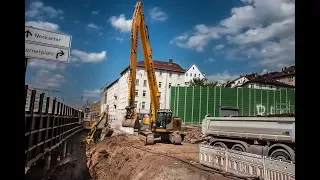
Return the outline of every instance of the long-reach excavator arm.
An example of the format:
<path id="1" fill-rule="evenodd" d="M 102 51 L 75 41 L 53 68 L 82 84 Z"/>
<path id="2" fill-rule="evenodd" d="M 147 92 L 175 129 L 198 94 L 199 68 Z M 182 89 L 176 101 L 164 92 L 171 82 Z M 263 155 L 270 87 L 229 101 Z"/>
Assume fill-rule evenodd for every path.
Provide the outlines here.
<path id="1" fill-rule="evenodd" d="M 134 11 L 132 19 L 131 36 L 130 64 L 128 80 L 128 101 L 129 101 L 125 118 L 122 124 L 125 127 L 133 127 L 137 119 L 137 114 L 134 105 L 135 101 L 136 81 L 137 62 L 138 40 L 139 32 L 143 51 L 144 59 L 144 63 L 146 70 L 151 98 L 152 102 L 152 114 L 151 118 L 152 122 L 155 123 L 157 109 L 159 109 L 159 100 L 160 94 L 158 90 L 157 82 L 153 64 L 152 55 L 152 51 L 150 45 L 148 32 L 144 17 L 143 8 L 143 2 L 137 2 Z M 153 123 L 153 128 L 156 125 Z"/>
<path id="2" fill-rule="evenodd" d="M 147 27 L 143 11 L 143 2 L 137 2 L 132 19 L 131 36 L 130 64 L 128 82 L 129 89 L 128 94 L 129 106 L 126 108 L 127 112 L 122 122 L 122 126 L 127 127 L 137 127 L 136 125 L 140 126 L 139 121 L 137 121 L 137 113 L 135 107 L 136 76 L 137 66 L 138 38 L 140 33 L 141 44 L 143 52 L 144 59 L 144 63 L 147 76 L 150 93 L 151 101 L 151 124 L 150 124 L 148 116 L 142 120 L 142 124 L 147 126 L 147 131 L 139 131 L 146 135 L 146 144 L 154 144 L 154 136 L 161 136 L 161 138 L 168 139 L 175 144 L 181 144 L 181 137 L 179 133 L 182 123 L 181 119 L 176 117 L 172 117 L 172 111 L 168 109 L 160 109 L 160 93 L 158 88 L 152 55 L 152 50 L 150 45 L 150 41 Z"/>

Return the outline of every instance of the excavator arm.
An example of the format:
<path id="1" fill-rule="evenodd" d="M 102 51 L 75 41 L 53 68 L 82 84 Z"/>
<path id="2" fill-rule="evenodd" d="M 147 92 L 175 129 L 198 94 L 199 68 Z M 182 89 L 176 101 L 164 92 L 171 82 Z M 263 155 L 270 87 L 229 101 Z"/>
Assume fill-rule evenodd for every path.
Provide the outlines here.
<path id="1" fill-rule="evenodd" d="M 102 139 L 106 136 L 111 136 L 113 132 L 113 130 L 112 129 L 108 127 L 108 117 L 107 119 L 108 113 L 108 109 L 104 109 L 106 110 L 104 112 L 100 114 L 99 118 L 93 123 L 90 129 L 90 131 L 88 135 L 85 139 L 84 141 L 88 144 L 91 144 L 96 142 L 97 140 Z M 105 119 L 105 121 L 103 129 L 97 133 L 98 129 L 98 125 Z M 101 135 L 102 133 L 102 137 Z"/>
<path id="2" fill-rule="evenodd" d="M 138 38 L 140 32 L 140 36 L 141 42 L 144 58 L 144 63 L 146 70 L 152 105 L 152 113 L 151 120 L 153 124 L 153 127 L 155 127 L 156 112 L 159 107 L 159 100 L 160 94 L 158 90 L 157 82 L 152 57 L 152 51 L 150 45 L 149 37 L 147 27 L 144 16 L 143 9 L 143 2 L 137 2 L 134 11 L 132 19 L 131 36 L 130 64 L 129 74 L 128 81 L 128 96 L 129 106 L 126 108 L 127 112 L 123 121 L 122 124 L 125 127 L 134 127 L 135 123 L 137 119 L 137 115 L 136 110 L 134 106 L 135 100 L 136 74 L 137 68 L 137 64 Z"/>

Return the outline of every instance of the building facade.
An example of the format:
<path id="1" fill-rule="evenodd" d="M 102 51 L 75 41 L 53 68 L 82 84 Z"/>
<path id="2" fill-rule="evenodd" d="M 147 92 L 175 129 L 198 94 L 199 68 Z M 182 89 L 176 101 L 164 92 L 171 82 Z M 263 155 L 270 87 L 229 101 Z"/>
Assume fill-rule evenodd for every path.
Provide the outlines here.
<path id="1" fill-rule="evenodd" d="M 273 80 L 274 79 L 282 83 L 284 83 L 290 85 L 295 86 L 295 65 L 288 67 L 284 67 L 281 72 L 280 72 L 273 76 Z"/>
<path id="2" fill-rule="evenodd" d="M 178 64 L 173 62 L 170 58 L 168 62 L 154 60 L 154 67 L 157 80 L 158 86 L 160 93 L 160 108 L 170 108 L 170 90 L 171 86 L 184 86 L 185 82 L 185 70 Z M 114 119 L 122 119 L 125 114 L 125 107 L 128 106 L 128 84 L 129 66 L 120 73 L 120 78 L 114 82 L 108 85 L 105 90 L 100 94 L 107 94 L 107 99 L 105 104 L 106 108 L 109 108 L 109 118 Z M 146 71 L 145 70 L 143 61 L 138 61 L 137 64 L 136 87 L 136 94 L 135 103 L 136 109 L 138 113 L 147 114 L 150 112 L 151 100 Z M 100 98 L 105 98 L 105 95 L 102 97 Z"/>
<path id="3" fill-rule="evenodd" d="M 186 70 L 185 75 L 185 81 L 184 85 L 187 86 L 188 86 L 190 81 L 194 79 L 192 78 L 197 78 L 201 79 L 205 78 L 205 74 L 201 72 L 199 68 L 194 64 L 192 65 Z"/>

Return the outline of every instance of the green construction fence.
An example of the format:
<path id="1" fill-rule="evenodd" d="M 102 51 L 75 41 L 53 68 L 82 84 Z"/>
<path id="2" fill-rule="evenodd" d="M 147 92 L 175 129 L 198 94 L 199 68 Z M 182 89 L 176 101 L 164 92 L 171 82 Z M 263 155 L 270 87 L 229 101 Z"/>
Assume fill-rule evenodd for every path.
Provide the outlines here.
<path id="1" fill-rule="evenodd" d="M 231 107 L 239 109 L 239 115 L 244 116 L 252 116 L 273 114 L 286 113 L 295 113 L 295 90 L 291 89 L 267 90 L 263 89 L 245 88 L 210 87 L 171 87 L 170 98 L 170 107 L 174 116 L 178 116 L 183 120 L 184 124 L 195 125 L 199 125 L 207 113 L 215 117 L 220 117 L 220 107 Z"/>

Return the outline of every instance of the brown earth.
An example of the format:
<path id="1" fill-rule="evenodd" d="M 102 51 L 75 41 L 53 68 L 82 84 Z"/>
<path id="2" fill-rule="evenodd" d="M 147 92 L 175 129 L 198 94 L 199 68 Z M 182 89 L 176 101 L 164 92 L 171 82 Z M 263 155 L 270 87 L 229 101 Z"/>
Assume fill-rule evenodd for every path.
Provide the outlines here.
<path id="1" fill-rule="evenodd" d="M 87 165 L 93 179 L 100 180 L 150 180 L 148 179 L 157 180 L 226 180 L 231 179 L 216 173 L 210 172 L 203 167 L 198 163 L 198 145 L 194 144 L 183 143 L 183 145 L 177 146 L 171 144 L 159 143 L 149 146 L 144 146 L 144 138 L 139 135 L 130 135 L 121 134 L 107 138 L 102 141 L 87 148 L 87 157 L 88 161 Z"/>

